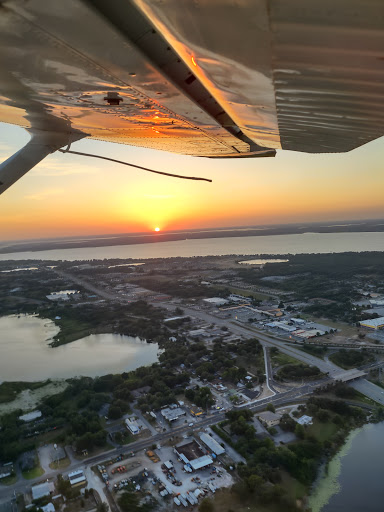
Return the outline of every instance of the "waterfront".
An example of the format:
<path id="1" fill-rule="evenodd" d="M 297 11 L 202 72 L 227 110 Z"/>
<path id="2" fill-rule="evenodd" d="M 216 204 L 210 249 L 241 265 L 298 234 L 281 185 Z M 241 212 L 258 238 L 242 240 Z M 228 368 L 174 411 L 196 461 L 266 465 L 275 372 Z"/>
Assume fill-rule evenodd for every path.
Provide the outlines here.
<path id="1" fill-rule="evenodd" d="M 146 259 L 175 257 L 216 256 L 233 254 L 246 255 L 254 255 L 259 254 L 270 255 L 355 252 L 368 251 L 384 251 L 384 232 L 354 232 L 352 233 L 311 233 L 283 235 L 193 239 L 189 239 L 170 242 L 162 242 L 132 245 L 123 245 L 42 251 L 0 254 L 0 260 L 21 260 L 36 259 L 57 261 L 62 260 L 74 261 L 83 260 L 121 258 Z"/>
<path id="2" fill-rule="evenodd" d="M 351 433 L 339 453 L 329 462 L 327 474 L 321 476 L 312 495 L 309 500 L 309 506 L 313 512 L 382 512 L 384 500 L 384 488 L 381 484 L 381 477 L 384 467 L 383 455 L 384 451 L 384 422 L 376 424 L 369 424 Z"/>
<path id="3" fill-rule="evenodd" d="M 88 336 L 68 344 L 53 348 L 48 345 L 49 341 L 59 330 L 52 321 L 26 315 L 21 317 L 13 316 L 0 317 L 0 381 L 37 381 L 41 380 L 67 378 L 81 375 L 93 377 L 110 373 L 119 373 L 136 369 L 141 366 L 149 365 L 158 361 L 158 345 L 154 343 L 147 343 L 136 338 L 114 334 L 101 334 Z"/>

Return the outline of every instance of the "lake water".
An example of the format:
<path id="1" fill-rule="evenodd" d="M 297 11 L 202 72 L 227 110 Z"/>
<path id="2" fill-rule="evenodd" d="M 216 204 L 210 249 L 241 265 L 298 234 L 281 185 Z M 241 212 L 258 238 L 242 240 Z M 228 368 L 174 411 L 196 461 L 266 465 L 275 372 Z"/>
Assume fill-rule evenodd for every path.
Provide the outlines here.
<path id="1" fill-rule="evenodd" d="M 287 262 L 290 260 L 284 259 L 253 259 L 251 260 L 239 261 L 240 264 L 253 265 L 263 265 L 269 263 L 280 263 Z"/>
<path id="2" fill-rule="evenodd" d="M 321 477 L 319 482 L 309 502 L 312 512 L 384 512 L 384 487 L 382 480 L 384 469 L 384 422 L 377 424 L 368 424 L 352 433 L 341 450 L 332 460 L 329 465 L 328 474 Z"/>
<path id="3" fill-rule="evenodd" d="M 53 348 L 48 345 L 49 340 L 60 330 L 53 322 L 28 315 L 19 317 L 13 316 L 0 317 L 0 381 L 33 381 L 44 380 L 48 378 L 67 378 L 81 375 L 94 377 L 111 373 L 119 373 L 136 369 L 141 366 L 149 365 L 158 361 L 158 345 L 154 343 L 147 343 L 137 338 L 112 334 L 106 334 L 92 335 L 65 345 Z"/>
<path id="4" fill-rule="evenodd" d="M 7 254 L 0 254 L 0 260 L 22 260 L 31 259 L 54 260 L 82 260 L 120 258 L 149 259 L 154 258 L 208 256 L 236 254 L 242 255 L 269 254 L 273 255 L 286 254 L 330 253 L 370 251 L 384 251 L 384 232 L 362 232 L 360 233 L 310 233 L 285 235 L 195 239 L 167 242 L 162 242 L 146 244 L 94 247 L 45 251 L 11 253 Z"/>

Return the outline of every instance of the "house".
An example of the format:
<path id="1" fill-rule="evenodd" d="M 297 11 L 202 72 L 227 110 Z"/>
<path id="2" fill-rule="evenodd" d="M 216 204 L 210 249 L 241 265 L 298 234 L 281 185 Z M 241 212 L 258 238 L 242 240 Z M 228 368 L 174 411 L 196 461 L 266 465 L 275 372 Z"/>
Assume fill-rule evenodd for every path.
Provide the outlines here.
<path id="1" fill-rule="evenodd" d="M 83 470 L 78 470 L 68 474 L 68 477 L 72 487 L 83 485 L 87 483 L 86 477 Z"/>
<path id="2" fill-rule="evenodd" d="M 51 502 L 46 505 L 41 507 L 42 511 L 45 512 L 55 512 L 55 508 L 53 504 L 53 502 L 52 504 Z"/>
<path id="3" fill-rule="evenodd" d="M 280 415 L 270 411 L 266 411 L 257 415 L 260 421 L 267 427 L 271 427 L 279 424 L 281 417 Z"/>
<path id="4" fill-rule="evenodd" d="M 313 421 L 313 418 L 307 415 L 304 415 L 297 419 L 297 423 L 301 425 L 312 425 Z"/>
<path id="5" fill-rule="evenodd" d="M 134 419 L 128 418 L 126 420 L 125 418 L 125 423 L 128 430 L 134 435 L 135 435 L 139 434 L 140 430 L 140 429 L 137 423 Z"/>
<path id="6" fill-rule="evenodd" d="M 49 496 L 54 493 L 54 483 L 51 481 L 46 481 L 46 482 L 32 486 L 31 491 L 32 489 L 32 500 L 36 500 L 44 497 Z"/>

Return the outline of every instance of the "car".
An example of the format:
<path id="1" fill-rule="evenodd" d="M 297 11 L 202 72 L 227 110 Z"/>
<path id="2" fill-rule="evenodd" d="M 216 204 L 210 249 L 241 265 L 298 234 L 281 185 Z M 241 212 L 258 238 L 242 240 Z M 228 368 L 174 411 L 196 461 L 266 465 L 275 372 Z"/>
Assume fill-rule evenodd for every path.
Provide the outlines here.
<path id="1" fill-rule="evenodd" d="M 192 421 L 190 424 L 189 422 L 189 427 L 195 426 L 194 425 L 194 424 Z"/>

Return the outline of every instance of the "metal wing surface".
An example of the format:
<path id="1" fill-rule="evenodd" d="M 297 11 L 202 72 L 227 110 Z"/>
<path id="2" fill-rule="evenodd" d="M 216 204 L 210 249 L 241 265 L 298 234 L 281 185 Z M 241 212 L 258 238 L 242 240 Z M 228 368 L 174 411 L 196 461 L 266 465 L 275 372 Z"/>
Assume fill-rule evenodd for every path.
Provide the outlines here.
<path id="1" fill-rule="evenodd" d="M 384 134 L 383 108 L 384 86 L 384 2 L 380 0 L 178 0 L 28 0 L 0 0 L 0 121 L 26 127 L 33 136 L 27 150 L 0 165 L 0 193 L 50 152 L 84 137 L 196 156 L 221 157 L 273 156 L 278 148 L 315 153 L 348 151 Z"/>

